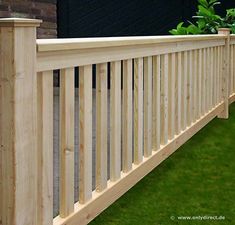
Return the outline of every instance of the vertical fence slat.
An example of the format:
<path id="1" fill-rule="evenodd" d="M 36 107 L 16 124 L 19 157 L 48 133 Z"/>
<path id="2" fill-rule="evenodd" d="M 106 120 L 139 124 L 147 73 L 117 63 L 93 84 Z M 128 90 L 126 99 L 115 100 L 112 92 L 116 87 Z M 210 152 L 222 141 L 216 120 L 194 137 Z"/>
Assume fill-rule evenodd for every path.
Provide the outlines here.
<path id="1" fill-rule="evenodd" d="M 99 192 L 103 191 L 107 186 L 107 114 L 107 78 L 107 63 L 102 63 L 104 64 L 97 64 L 96 67 L 96 191 Z"/>
<path id="2" fill-rule="evenodd" d="M 206 67 L 206 82 L 205 86 L 206 90 L 206 101 L 205 105 L 206 109 L 206 114 L 209 110 L 210 100 L 210 85 L 209 81 L 210 73 L 210 49 L 208 48 L 206 48 L 206 61 L 205 59 Z"/>
<path id="3" fill-rule="evenodd" d="M 79 67 L 79 201 L 82 205 L 92 198 L 92 65 L 85 66 Z"/>
<path id="4" fill-rule="evenodd" d="M 133 93 L 132 89 L 133 85 L 132 66 L 132 59 L 127 60 L 123 61 L 123 130 L 122 135 L 123 133 L 122 140 L 123 138 L 122 146 L 123 152 L 122 156 L 123 164 L 123 172 L 129 172 L 132 168 L 132 132 L 133 132 L 132 128 L 133 118 L 132 114 L 133 102 Z"/>
<path id="5" fill-rule="evenodd" d="M 134 162 L 135 164 L 139 164 L 143 159 L 143 58 L 136 58 L 138 59 L 134 59 Z"/>
<path id="6" fill-rule="evenodd" d="M 168 86 L 169 68 L 169 55 L 167 54 L 160 56 L 162 57 L 161 62 L 161 114 L 160 112 L 161 118 L 161 143 L 162 145 L 166 145 L 168 141 Z"/>
<path id="7" fill-rule="evenodd" d="M 230 66 L 231 64 L 230 69 L 230 95 L 231 95 L 233 94 L 234 86 L 233 87 L 234 83 L 234 78 L 233 74 L 234 68 L 234 49 L 232 44 L 230 48 L 231 49 L 230 58 Z"/>
<path id="8" fill-rule="evenodd" d="M 219 46 L 218 49 L 218 64 L 219 68 L 218 81 L 219 82 L 218 85 L 218 98 L 220 104 L 221 101 L 221 60 L 222 62 L 221 53 L 221 46 Z"/>
<path id="9" fill-rule="evenodd" d="M 203 96 L 202 94 L 203 98 L 203 116 L 206 112 L 207 110 L 206 106 L 207 108 L 207 85 L 206 87 L 207 81 L 206 83 L 207 79 L 207 50 L 205 47 L 203 54 Z"/>
<path id="10" fill-rule="evenodd" d="M 168 80 L 169 84 L 168 91 L 168 96 L 169 94 L 168 101 L 168 125 L 169 139 L 173 139 L 175 134 L 175 83 L 176 65 L 176 55 L 177 54 L 173 53 L 170 55 L 169 66 L 170 66 L 169 71 L 169 76 Z"/>
<path id="11" fill-rule="evenodd" d="M 51 225 L 53 222 L 53 71 L 45 71 L 47 72 L 38 73 L 37 78 L 38 116 L 38 204 L 39 208 L 38 215 L 38 224 L 45 225 Z"/>
<path id="12" fill-rule="evenodd" d="M 152 78 L 153 70 L 152 63 L 153 65 L 152 58 L 153 57 L 148 57 L 144 58 L 144 155 L 145 157 L 149 157 L 152 153 Z"/>
<path id="13" fill-rule="evenodd" d="M 223 101 L 222 87 L 223 83 L 223 68 L 224 56 L 223 54 L 224 46 L 221 46 L 220 49 L 220 91 L 219 89 L 220 95 L 220 101 Z"/>
<path id="14" fill-rule="evenodd" d="M 194 52 L 190 51 L 188 53 L 188 57 L 187 78 L 187 92 L 186 96 L 187 106 L 187 126 L 189 127 L 193 118 L 192 111 L 192 81 L 193 65 L 193 53 Z"/>
<path id="15" fill-rule="evenodd" d="M 216 66 L 216 49 L 217 48 L 213 47 L 213 68 L 214 66 L 213 71 L 213 75 L 212 73 L 213 78 L 212 76 L 213 82 L 213 97 L 212 95 L 213 99 L 213 108 L 216 104 L 216 72 L 217 74 L 216 68 L 217 64 Z"/>
<path id="16" fill-rule="evenodd" d="M 210 111 L 213 107 L 214 103 L 213 96 L 214 98 L 213 92 L 214 94 L 214 52 L 213 48 L 214 47 L 210 48 L 210 57 L 211 61 L 210 68 Z"/>
<path id="17" fill-rule="evenodd" d="M 161 67 L 160 57 L 159 55 L 153 57 L 153 126 L 152 124 L 153 128 L 152 136 L 153 134 L 152 140 L 153 148 L 154 150 L 158 150 L 160 147 L 160 95 L 161 97 L 160 89 L 160 85 Z"/>
<path id="18" fill-rule="evenodd" d="M 233 75 L 233 94 L 235 94 L 235 67 L 234 63 L 235 59 L 235 44 L 232 45 L 233 51 L 233 62 L 231 63 Z"/>
<path id="19" fill-rule="evenodd" d="M 193 53 L 193 72 L 192 77 L 193 93 L 192 91 L 193 99 L 193 122 L 194 122 L 198 119 L 199 109 L 199 96 L 198 92 L 199 76 L 199 65 L 198 50 L 195 50 Z"/>
<path id="20" fill-rule="evenodd" d="M 74 95 L 75 97 L 74 88 L 74 68 L 69 68 L 67 69 L 62 69 L 60 75 L 60 216 L 65 217 L 72 213 L 74 209 Z"/>
<path id="21" fill-rule="evenodd" d="M 111 62 L 111 101 L 110 106 L 111 104 L 111 115 L 110 122 L 111 126 L 110 155 L 110 179 L 111 181 L 115 181 L 120 178 L 121 166 L 121 61 Z"/>
<path id="22" fill-rule="evenodd" d="M 219 103 L 218 96 L 219 78 L 219 52 L 218 47 L 215 47 L 215 54 L 216 58 L 215 56 L 216 71 L 216 85 L 215 90 L 216 88 L 215 93 L 215 99 L 216 105 Z"/>
<path id="23" fill-rule="evenodd" d="M 181 104 L 182 100 L 181 96 L 182 90 L 182 84 L 183 78 L 182 80 L 183 75 L 182 77 L 183 72 L 182 67 L 182 53 L 181 52 L 177 53 L 177 79 L 178 81 L 176 85 L 178 90 L 178 93 L 175 94 L 178 96 L 177 113 L 178 117 L 177 124 L 177 134 L 179 134 L 180 133 L 182 128 L 181 119 L 182 106 Z"/>
<path id="24" fill-rule="evenodd" d="M 182 98 L 181 103 L 181 116 L 182 130 L 184 130 L 186 129 L 187 119 L 187 83 L 188 65 L 188 52 L 184 51 L 186 52 L 183 52 L 182 63 L 182 90 L 181 94 Z"/>
<path id="25" fill-rule="evenodd" d="M 217 89 L 218 95 L 218 103 L 222 102 L 221 101 L 221 96 L 220 92 L 221 88 L 221 56 L 220 51 L 221 47 L 219 45 L 218 50 L 218 91 Z"/>
<path id="26" fill-rule="evenodd" d="M 201 117 L 202 113 L 202 81 L 203 65 L 202 67 L 203 60 L 202 49 L 199 49 L 198 56 L 198 108 L 199 106 L 198 111 L 198 118 L 196 119 L 199 119 Z"/>

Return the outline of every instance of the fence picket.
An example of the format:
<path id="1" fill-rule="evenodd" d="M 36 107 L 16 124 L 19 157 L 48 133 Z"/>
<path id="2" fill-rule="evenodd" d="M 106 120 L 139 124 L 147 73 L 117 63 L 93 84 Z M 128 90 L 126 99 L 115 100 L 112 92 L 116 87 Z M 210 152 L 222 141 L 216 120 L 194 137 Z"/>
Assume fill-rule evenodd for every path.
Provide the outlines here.
<path id="1" fill-rule="evenodd" d="M 177 134 L 179 134 L 181 132 L 182 128 L 182 107 L 181 109 L 182 103 L 182 91 L 183 73 L 182 57 L 182 53 L 180 52 L 178 53 L 177 54 L 177 64 L 178 68 L 177 73 L 178 84 L 177 82 L 178 88 L 178 94 L 177 92 L 178 99 L 178 103 L 177 108 L 178 108 L 177 112 L 178 116 L 177 125 Z"/>
<path id="2" fill-rule="evenodd" d="M 153 130 L 152 135 L 153 148 L 154 150 L 158 150 L 160 147 L 160 132 L 161 134 L 160 127 L 160 114 L 161 110 L 160 109 L 160 85 L 161 69 L 161 65 L 160 56 L 154 56 L 153 59 L 153 126 L 152 124 Z"/>
<path id="3" fill-rule="evenodd" d="M 145 157 L 149 157 L 152 153 L 152 82 L 153 68 L 152 63 L 153 65 L 152 57 L 147 57 L 145 58 L 144 59 L 144 155 Z"/>
<path id="4" fill-rule="evenodd" d="M 107 63 L 102 63 L 104 64 L 97 64 L 96 67 L 96 191 L 99 192 L 103 191 L 107 186 L 107 128 L 107 92 Z"/>
<path id="5" fill-rule="evenodd" d="M 85 66 L 79 67 L 79 203 L 83 204 L 90 200 L 92 196 L 92 65 Z"/>
<path id="6" fill-rule="evenodd" d="M 132 64 L 132 59 L 128 60 L 124 60 L 123 63 L 123 128 L 122 135 L 123 143 L 122 149 L 123 158 L 122 156 L 123 162 L 123 172 L 129 172 L 132 168 L 132 136 L 133 118 L 132 114 L 133 104 L 133 90 L 132 92 L 133 83 L 132 85 L 133 80 L 133 76 L 132 71 L 133 73 Z"/>
<path id="7" fill-rule="evenodd" d="M 111 181 L 115 181 L 120 178 L 121 166 L 121 61 L 111 62 L 111 100 L 110 105 L 111 109 L 110 122 L 111 130 L 110 143 L 111 141 L 110 148 L 110 179 Z"/>
<path id="8" fill-rule="evenodd" d="M 39 207 L 38 216 L 38 224 L 45 225 L 51 225 L 53 220 L 53 71 L 45 71 L 47 72 L 38 73 L 37 81 L 38 103 L 38 203 Z"/>
<path id="9" fill-rule="evenodd" d="M 168 131 L 168 86 L 169 68 L 169 55 L 167 54 L 161 56 L 161 114 L 160 112 L 161 118 L 161 145 L 166 145 L 168 141 L 169 136 L 167 135 L 169 134 Z"/>
<path id="10" fill-rule="evenodd" d="M 74 88 L 74 68 L 70 68 L 66 69 L 62 69 L 60 75 L 60 216 L 65 217 L 74 211 L 74 95 L 75 97 Z"/>
<path id="11" fill-rule="evenodd" d="M 135 164 L 139 164 L 143 159 L 143 58 L 136 58 L 138 59 L 134 59 L 134 162 Z"/>
<path id="12" fill-rule="evenodd" d="M 168 126 L 169 138 L 170 140 L 174 138 L 175 132 L 175 86 L 176 68 L 176 54 L 174 53 L 173 52 L 170 56 L 169 61 L 169 65 L 170 67 L 169 72 L 169 76 L 168 80 L 169 84 L 168 93 L 168 118 Z"/>

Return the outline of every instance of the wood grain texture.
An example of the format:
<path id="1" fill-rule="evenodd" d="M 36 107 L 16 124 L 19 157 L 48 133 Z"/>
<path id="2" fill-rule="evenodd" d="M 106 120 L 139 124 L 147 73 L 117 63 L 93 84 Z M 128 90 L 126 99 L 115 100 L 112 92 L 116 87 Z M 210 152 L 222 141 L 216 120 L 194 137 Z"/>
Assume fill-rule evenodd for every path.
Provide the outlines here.
<path id="1" fill-rule="evenodd" d="M 143 159 L 143 58 L 136 58 L 138 59 L 134 59 L 134 162 L 135 164 L 139 164 Z"/>
<path id="2" fill-rule="evenodd" d="M 168 134 L 168 96 L 168 87 L 169 69 L 169 55 L 162 55 L 161 58 L 161 114 L 160 112 L 161 118 L 161 145 L 166 145 L 168 141 L 169 137 Z"/>
<path id="3" fill-rule="evenodd" d="M 60 217 L 66 217 L 74 211 L 74 99 L 75 95 L 74 88 L 74 68 L 67 68 L 69 69 L 64 69 L 60 71 Z"/>
<path id="4" fill-rule="evenodd" d="M 192 93 L 192 83 L 193 67 L 193 52 L 191 51 L 189 52 L 188 53 L 188 57 L 187 80 L 187 96 L 186 94 L 187 110 L 187 126 L 191 126 L 190 125 L 193 119 L 192 102 L 193 98 Z"/>
<path id="5" fill-rule="evenodd" d="M 164 41 L 158 43 L 152 44 L 129 45 L 125 45 L 118 47 L 116 46 L 81 49 L 76 49 L 56 51 L 48 51 L 42 52 L 38 51 L 37 58 L 37 72 L 49 70 L 80 66 L 92 64 L 97 64 L 109 62 L 122 60 L 126 60 L 132 58 L 138 58 L 151 56 L 156 55 L 160 55 L 179 52 L 186 51 L 208 47 L 220 46 L 224 45 L 225 41 L 224 38 L 217 37 L 217 40 L 205 41 L 194 41 L 174 42 L 164 43 Z M 95 42 L 94 41 L 95 45 L 100 44 Z"/>
<path id="6" fill-rule="evenodd" d="M 187 125 L 187 84 L 188 66 L 188 52 L 183 52 L 182 63 L 182 82 L 181 101 L 181 124 L 182 130 L 185 130 Z"/>
<path id="7" fill-rule="evenodd" d="M 37 123 L 38 131 L 38 153 L 37 157 L 38 167 L 38 207 L 37 223 L 44 225 L 51 225 L 53 221 L 53 71 L 46 71 L 48 72 L 39 73 L 37 76 L 37 80 L 38 116 L 38 125 Z"/>
<path id="8" fill-rule="evenodd" d="M 114 47 L 129 46 L 133 45 L 136 46 L 141 45 L 154 44 L 163 43 L 168 44 L 172 42 L 178 43 L 178 44 L 187 42 L 188 41 L 207 41 L 213 42 L 213 40 L 217 41 L 218 40 L 223 40 L 223 36 L 213 35 L 189 35 L 185 36 L 185 35 L 179 36 L 181 35 L 173 36 L 170 35 L 166 36 L 159 36 L 137 37 L 115 37 L 93 38 L 82 38 L 50 39 L 37 39 L 37 48 L 39 52 L 57 51 L 66 50 L 72 50 L 76 49 L 77 50 L 93 48 L 101 48 Z"/>
<path id="9" fill-rule="evenodd" d="M 175 53 L 171 53 L 169 59 L 169 77 L 168 81 L 169 86 L 168 91 L 168 113 L 168 126 L 169 138 L 170 140 L 174 138 L 175 132 L 175 86 L 176 68 L 176 55 Z"/>
<path id="10" fill-rule="evenodd" d="M 228 101 L 229 95 L 229 80 L 230 62 L 230 30 L 228 29 L 222 29 L 217 33 L 224 35 L 226 38 L 225 45 L 223 48 L 223 60 L 222 79 L 222 98 L 224 102 L 224 110 L 219 117 L 219 118 L 228 119 L 229 115 L 229 105 Z"/>
<path id="11" fill-rule="evenodd" d="M 96 102 L 96 191 L 98 192 L 102 192 L 107 186 L 107 128 L 108 130 L 107 121 L 107 115 L 108 117 L 107 110 L 107 106 L 108 108 L 107 101 L 107 63 L 103 63 L 105 64 L 97 64 L 96 67 Z"/>
<path id="12" fill-rule="evenodd" d="M 203 51 L 204 50 L 200 49 L 198 55 L 199 53 L 198 60 L 198 119 L 201 118 L 202 112 L 202 88 L 203 72 Z"/>
<path id="13" fill-rule="evenodd" d="M 1 20 L 0 25 L 0 84 L 1 88 L 0 101 L 0 131 L 1 149 L 0 153 L 1 163 L 1 173 L 0 177 L 1 181 L 1 208 L 0 206 L 1 223 L 5 225 L 37 225 L 37 217 L 36 215 L 38 206 L 37 203 L 37 101 L 36 58 L 36 24 L 39 25 L 39 23 L 33 24 L 27 24 L 27 22 L 17 23 L 22 26 L 14 26 L 14 23 L 7 23 L 3 24 Z"/>
<path id="14" fill-rule="evenodd" d="M 90 200 L 92 196 L 92 65 L 86 65 L 88 66 L 79 67 L 79 203 L 83 204 Z"/>
<path id="15" fill-rule="evenodd" d="M 148 57 L 144 58 L 144 155 L 145 157 L 149 157 L 152 153 L 152 88 L 153 68 L 153 64 L 152 57 Z"/>
<path id="16" fill-rule="evenodd" d="M 160 88 L 161 68 L 161 57 L 159 56 L 154 56 L 153 59 L 153 102 L 152 110 L 153 110 L 152 132 L 152 140 L 153 150 L 157 151 L 160 147 L 160 138 L 161 134 L 160 127 L 160 111 L 161 113 L 160 106 L 160 99 L 161 101 L 160 95 L 161 97 Z"/>
<path id="17" fill-rule="evenodd" d="M 234 49 L 233 45 L 230 45 L 230 80 L 229 85 L 230 83 L 229 90 L 229 95 L 232 95 L 234 92 Z"/>
<path id="18" fill-rule="evenodd" d="M 132 70 L 133 63 L 132 59 L 128 60 L 123 61 L 123 110 L 122 123 L 123 121 L 122 140 L 123 140 L 122 145 L 122 156 L 123 164 L 122 169 L 124 173 L 129 172 L 132 168 L 132 142 L 133 138 L 132 135 L 133 129 L 132 131 L 133 125 L 133 93 L 132 89 L 133 85 L 133 68 Z"/>
<path id="19" fill-rule="evenodd" d="M 177 126 L 177 134 L 179 134 L 181 132 L 182 128 L 182 121 L 181 123 L 182 118 L 181 113 L 182 115 L 182 97 L 181 97 L 183 89 L 182 91 L 183 72 L 182 57 L 182 53 L 180 52 L 178 53 L 177 54 L 177 69 L 178 67 L 177 73 L 177 77 L 178 83 L 177 81 L 178 90 L 177 94 L 178 98 L 177 112 L 176 114 L 178 115 Z"/>
<path id="20" fill-rule="evenodd" d="M 111 181 L 115 181 L 119 179 L 120 178 L 121 166 L 121 61 L 111 62 L 111 100 L 110 105 L 111 109 L 110 126 L 111 130 L 110 143 L 110 179 Z"/>

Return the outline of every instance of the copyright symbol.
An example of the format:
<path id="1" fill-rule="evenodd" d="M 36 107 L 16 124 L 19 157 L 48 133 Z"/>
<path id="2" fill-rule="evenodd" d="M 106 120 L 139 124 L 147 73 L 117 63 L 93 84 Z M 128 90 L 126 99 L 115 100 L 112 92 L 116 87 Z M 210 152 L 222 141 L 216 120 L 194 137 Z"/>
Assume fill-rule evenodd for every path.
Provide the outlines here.
<path id="1" fill-rule="evenodd" d="M 171 220 L 175 220 L 175 217 L 173 216 L 170 217 Z"/>

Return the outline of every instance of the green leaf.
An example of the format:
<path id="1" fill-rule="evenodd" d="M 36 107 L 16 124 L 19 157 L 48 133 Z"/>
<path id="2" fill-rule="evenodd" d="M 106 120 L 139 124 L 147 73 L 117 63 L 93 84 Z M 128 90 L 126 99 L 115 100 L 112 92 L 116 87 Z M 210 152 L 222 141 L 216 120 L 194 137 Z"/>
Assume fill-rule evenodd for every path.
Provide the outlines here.
<path id="1" fill-rule="evenodd" d="M 205 7 L 208 7 L 209 5 L 207 1 L 208 0 L 198 0 L 199 4 L 200 4 Z"/>
<path id="2" fill-rule="evenodd" d="M 178 30 L 179 35 L 187 35 L 188 33 L 187 32 L 187 28 L 183 27 L 180 27 Z"/>
<path id="3" fill-rule="evenodd" d="M 203 15 L 211 17 L 212 15 L 212 14 L 209 10 L 204 7 L 200 5 L 198 6 L 199 12 L 202 16 Z"/>
<path id="4" fill-rule="evenodd" d="M 235 17 L 235 7 L 234 9 L 230 9 L 226 10 L 228 16 L 230 16 Z"/>
<path id="5" fill-rule="evenodd" d="M 222 3 L 217 0 L 210 0 L 209 3 L 209 5 L 217 4 L 221 4 Z"/>
<path id="6" fill-rule="evenodd" d="M 182 25 L 185 23 L 183 22 L 179 23 L 177 26 L 177 30 L 182 27 Z"/>
<path id="7" fill-rule="evenodd" d="M 188 26 L 187 31 L 189 34 L 200 34 L 201 32 L 200 28 L 199 28 L 196 26 L 192 24 Z"/>
<path id="8" fill-rule="evenodd" d="M 173 29 L 168 32 L 173 35 L 178 35 L 178 33 L 176 29 Z"/>
<path id="9" fill-rule="evenodd" d="M 203 19 L 199 19 L 197 23 L 199 28 L 202 29 L 206 26 L 206 21 Z"/>

